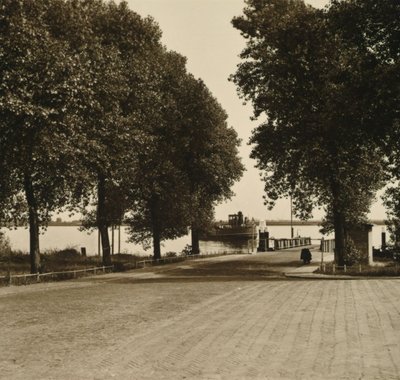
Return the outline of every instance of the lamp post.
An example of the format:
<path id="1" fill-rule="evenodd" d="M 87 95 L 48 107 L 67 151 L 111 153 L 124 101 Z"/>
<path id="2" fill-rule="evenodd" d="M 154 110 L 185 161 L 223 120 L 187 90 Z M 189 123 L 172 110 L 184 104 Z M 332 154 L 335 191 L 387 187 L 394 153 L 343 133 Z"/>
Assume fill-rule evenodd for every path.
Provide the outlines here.
<path id="1" fill-rule="evenodd" d="M 293 225 L 293 208 L 292 201 L 292 197 L 290 194 L 290 218 L 291 234 L 291 238 L 292 240 L 294 236 Z"/>

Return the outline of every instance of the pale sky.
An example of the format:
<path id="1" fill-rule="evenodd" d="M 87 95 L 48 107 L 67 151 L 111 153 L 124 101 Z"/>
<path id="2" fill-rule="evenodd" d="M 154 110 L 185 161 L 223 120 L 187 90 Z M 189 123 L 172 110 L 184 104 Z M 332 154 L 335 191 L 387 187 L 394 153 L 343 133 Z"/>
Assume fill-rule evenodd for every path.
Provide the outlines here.
<path id="1" fill-rule="evenodd" d="M 232 18 L 241 14 L 244 7 L 244 0 L 128 0 L 129 8 L 143 16 L 151 15 L 159 25 L 163 33 L 162 41 L 168 49 L 177 51 L 188 59 L 187 66 L 189 72 L 202 79 L 227 112 L 229 116 L 228 122 L 237 132 L 242 141 L 240 149 L 240 155 L 247 170 L 241 180 L 232 188 L 236 195 L 229 201 L 216 207 L 216 219 L 227 219 L 227 215 L 241 211 L 247 216 L 262 220 L 267 219 L 290 219 L 290 208 L 288 199 L 279 201 L 274 209 L 269 211 L 263 203 L 263 186 L 258 170 L 254 168 L 255 162 L 249 158 L 251 148 L 247 145 L 252 129 L 256 127 L 259 122 L 249 121 L 252 114 L 251 105 L 244 106 L 236 93 L 236 86 L 227 80 L 230 74 L 234 73 L 239 60 L 238 56 L 244 46 L 245 42 L 238 31 L 232 27 L 231 22 Z M 384 219 L 385 213 L 379 203 L 372 208 L 371 218 Z M 329 2 L 325 0 L 307 0 L 306 2 L 316 7 L 323 7 Z M 316 210 L 313 217 L 320 218 L 324 215 L 321 211 Z"/>

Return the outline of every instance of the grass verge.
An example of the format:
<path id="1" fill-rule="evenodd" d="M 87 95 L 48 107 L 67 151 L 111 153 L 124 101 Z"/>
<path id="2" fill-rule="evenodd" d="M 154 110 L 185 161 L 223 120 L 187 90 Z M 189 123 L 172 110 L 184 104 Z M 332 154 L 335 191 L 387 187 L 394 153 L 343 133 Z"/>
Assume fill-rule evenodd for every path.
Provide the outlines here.
<path id="1" fill-rule="evenodd" d="M 319 268 L 315 273 L 334 275 L 364 276 L 367 277 L 383 277 L 400 276 L 400 264 L 392 261 L 383 263 L 379 262 L 377 265 L 355 264 L 351 266 L 339 267 L 331 263 L 325 264 L 324 268 Z"/>

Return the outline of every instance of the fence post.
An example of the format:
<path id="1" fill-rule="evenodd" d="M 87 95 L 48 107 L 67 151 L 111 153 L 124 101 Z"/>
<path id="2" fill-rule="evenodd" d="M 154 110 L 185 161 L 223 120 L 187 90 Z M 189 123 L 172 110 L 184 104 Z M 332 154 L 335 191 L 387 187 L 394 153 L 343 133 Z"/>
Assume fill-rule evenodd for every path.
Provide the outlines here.
<path id="1" fill-rule="evenodd" d="M 345 263 L 344 268 L 344 272 L 347 272 L 347 267 Z"/>
<path id="2" fill-rule="evenodd" d="M 334 263 L 332 267 L 332 272 L 335 273 L 335 268 L 336 270 L 335 266 L 336 267 Z"/>
<path id="3" fill-rule="evenodd" d="M 362 267 L 360 263 L 359 265 L 359 271 L 361 274 L 362 271 Z"/>

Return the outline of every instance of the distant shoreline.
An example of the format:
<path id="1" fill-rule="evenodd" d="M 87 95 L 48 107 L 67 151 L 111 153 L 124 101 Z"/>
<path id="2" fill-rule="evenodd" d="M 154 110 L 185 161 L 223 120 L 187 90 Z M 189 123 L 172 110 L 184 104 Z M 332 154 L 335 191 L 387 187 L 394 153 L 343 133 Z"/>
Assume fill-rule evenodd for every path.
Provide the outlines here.
<path id="1" fill-rule="evenodd" d="M 305 221 L 293 220 L 293 223 L 289 220 L 266 220 L 262 222 L 264 222 L 266 226 L 287 226 L 292 224 L 294 226 L 321 225 L 322 221 L 320 220 L 311 220 Z M 82 222 L 78 220 L 74 220 L 72 221 L 53 221 L 49 222 L 48 226 L 67 227 L 82 227 Z M 385 226 L 385 220 L 371 220 L 370 223 L 376 225 L 380 225 Z M 21 225 L 17 227 L 28 227 L 25 225 Z M 8 227 L 6 226 L 0 226 L 0 227 Z M 124 223 L 122 226 L 126 226 Z"/>
<path id="2" fill-rule="evenodd" d="M 266 221 L 262 221 L 268 226 L 291 225 L 295 226 L 308 225 L 320 225 L 322 224 L 322 220 L 310 220 L 306 221 L 294 220 L 293 220 L 292 224 L 290 220 L 264 220 Z M 61 222 L 53 221 L 49 223 L 49 226 L 81 226 L 81 221 L 73 221 L 67 222 L 69 221 Z M 370 223 L 376 225 L 385 225 L 385 221 L 383 220 L 371 220 Z M 123 226 L 125 226 L 124 223 Z"/>
<path id="3" fill-rule="evenodd" d="M 288 225 L 292 225 L 291 224 L 295 226 L 304 225 L 320 225 L 322 224 L 322 220 L 312 220 L 304 221 L 294 220 L 293 220 L 292 224 L 290 220 L 265 220 L 267 221 L 263 221 L 266 225 L 267 226 Z M 376 225 L 385 225 L 385 221 L 383 220 L 370 220 L 369 223 Z"/>

